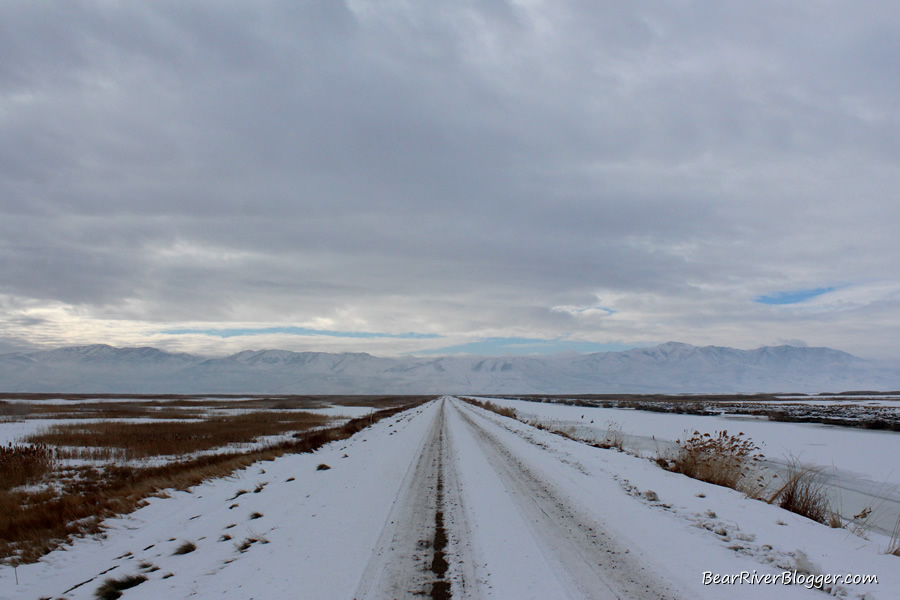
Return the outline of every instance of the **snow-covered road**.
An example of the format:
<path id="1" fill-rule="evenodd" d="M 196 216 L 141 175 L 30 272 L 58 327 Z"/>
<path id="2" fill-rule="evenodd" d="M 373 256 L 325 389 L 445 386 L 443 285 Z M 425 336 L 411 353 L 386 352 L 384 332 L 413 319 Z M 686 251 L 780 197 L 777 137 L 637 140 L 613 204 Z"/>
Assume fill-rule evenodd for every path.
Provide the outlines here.
<path id="1" fill-rule="evenodd" d="M 887 599 L 900 596 L 900 558 L 881 554 L 879 544 L 833 530 L 729 490 L 665 472 L 646 460 L 578 443 L 447 397 L 379 422 L 344 442 L 334 443 L 313 454 L 287 456 L 252 466 L 236 477 L 212 481 L 109 522 L 107 538 L 78 540 L 66 551 L 55 551 L 35 565 L 0 568 L 0 598 L 91 598 L 104 579 L 142 574 L 147 580 L 125 591 L 123 598 L 299 598 L 303 599 L 436 598 L 552 599 L 579 598 L 822 598 L 822 592 L 799 585 L 703 585 L 703 574 L 734 575 L 744 572 L 770 576 L 797 569 L 800 574 L 874 574 L 878 584 L 827 586 L 833 594 L 851 598 Z M 194 542 L 198 549 L 185 555 L 173 553 L 184 540 Z"/>

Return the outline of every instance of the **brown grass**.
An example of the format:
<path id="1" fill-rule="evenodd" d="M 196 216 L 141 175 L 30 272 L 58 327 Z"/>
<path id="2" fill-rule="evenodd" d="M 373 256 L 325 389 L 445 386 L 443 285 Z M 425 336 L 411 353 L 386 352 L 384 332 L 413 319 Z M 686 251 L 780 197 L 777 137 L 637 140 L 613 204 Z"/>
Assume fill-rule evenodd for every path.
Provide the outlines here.
<path id="1" fill-rule="evenodd" d="M 134 587 L 147 580 L 147 577 L 143 575 L 129 575 L 119 579 L 107 578 L 95 592 L 94 595 L 99 600 L 116 600 L 122 596 L 122 590 L 128 589 Z"/>
<path id="2" fill-rule="evenodd" d="M 184 541 L 173 553 L 173 555 L 182 555 L 187 554 L 193 552 L 197 548 L 196 544 L 190 541 Z"/>
<path id="3" fill-rule="evenodd" d="M 490 411 L 502 416 L 516 419 L 517 415 L 515 409 L 511 407 L 505 407 L 489 401 L 481 401 L 471 398 L 461 398 L 468 403 Z"/>
<path id="4" fill-rule="evenodd" d="M 0 400 L 0 417 L 11 418 L 15 420 L 18 418 L 30 415 L 32 411 L 28 403 L 18 402 L 9 402 Z"/>
<path id="5" fill-rule="evenodd" d="M 187 489 L 211 478 L 227 476 L 258 461 L 272 460 L 287 453 L 311 452 L 329 442 L 347 438 L 381 419 L 386 418 L 424 402 L 428 398 L 420 398 L 415 403 L 378 411 L 331 428 L 296 433 L 291 439 L 263 449 L 198 456 L 153 467 L 109 466 L 101 473 L 98 469 L 82 468 L 76 471 L 77 476 L 66 482 L 62 490 L 50 489 L 28 493 L 21 491 L 0 491 L 0 559 L 17 564 L 32 562 L 74 536 L 99 532 L 101 520 L 112 515 L 128 513 L 142 505 L 149 496 L 164 494 L 166 489 Z M 220 424 L 229 428 L 235 421 Z M 90 443 L 97 443 L 94 435 Z"/>
<path id="6" fill-rule="evenodd" d="M 696 479 L 742 491 L 748 492 L 746 482 L 755 471 L 755 464 L 763 457 L 758 452 L 759 448 L 741 433 L 729 435 L 725 430 L 714 434 L 694 432 L 691 438 L 684 441 L 676 440 L 677 448 L 672 456 L 659 456 L 656 463 L 671 471 L 684 474 Z"/>
<path id="7" fill-rule="evenodd" d="M 178 422 L 128 422 L 106 421 L 55 425 L 27 438 L 27 442 L 65 447 L 75 447 L 97 449 L 113 449 L 121 458 L 134 459 L 166 455 L 182 455 L 217 448 L 235 443 L 249 443 L 259 437 L 305 430 L 326 424 L 330 419 L 324 415 L 293 411 L 289 412 L 259 412 L 220 417 L 200 421 Z"/>
<path id="8" fill-rule="evenodd" d="M 607 449 L 615 449 L 624 453 L 625 436 L 620 423 L 610 420 L 607 424 L 606 434 L 603 441 L 595 445 Z"/>
<path id="9" fill-rule="evenodd" d="M 788 471 L 783 484 L 770 495 L 768 502 L 817 522 L 824 524 L 828 522 L 832 513 L 828 496 L 824 486 L 821 482 L 819 470 L 814 467 L 804 466 L 795 461 L 788 466 Z"/>
<path id="10" fill-rule="evenodd" d="M 221 395 L 217 396 L 165 395 L 134 395 L 123 399 L 122 395 L 50 394 L 22 394 L 0 393 L 0 416 L 36 418 L 104 419 L 125 418 L 188 419 L 203 418 L 211 412 L 224 409 L 259 410 L 305 410 L 325 407 L 331 405 L 366 406 L 379 409 L 390 408 L 422 400 L 423 396 L 399 396 L 319 395 L 239 396 Z"/>
<path id="11" fill-rule="evenodd" d="M 47 474 L 52 471 L 57 463 L 54 450 L 45 445 L 41 444 L 33 446 L 23 445 L 14 445 L 10 444 L 6 447 L 0 446 L 0 490 L 8 490 L 15 487 L 35 483 Z"/>
<path id="12" fill-rule="evenodd" d="M 885 554 L 896 556 L 900 557 L 900 518 L 899 518 L 893 529 L 889 544 Z"/>

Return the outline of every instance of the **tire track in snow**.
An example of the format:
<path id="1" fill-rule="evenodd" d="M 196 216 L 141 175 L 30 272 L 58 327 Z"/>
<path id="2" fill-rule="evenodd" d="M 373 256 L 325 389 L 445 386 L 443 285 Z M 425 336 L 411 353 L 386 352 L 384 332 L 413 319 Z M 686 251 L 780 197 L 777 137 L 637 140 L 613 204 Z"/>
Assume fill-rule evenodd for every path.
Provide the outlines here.
<path id="1" fill-rule="evenodd" d="M 441 405 L 419 451 L 414 455 L 410 467 L 394 500 L 390 514 L 363 575 L 354 598 L 359 600 L 368 599 L 386 599 L 431 597 L 443 600 L 450 598 L 450 586 L 444 577 L 448 567 L 443 547 L 446 543 L 446 532 L 444 526 L 443 497 L 445 452 L 444 419 L 444 400 Z"/>
<path id="2" fill-rule="evenodd" d="M 574 504 L 515 453 L 501 438 L 490 431 L 490 421 L 455 399 L 450 404 L 455 409 L 450 427 L 454 431 L 456 418 L 461 420 L 506 490 L 508 495 L 557 578 L 564 597 L 597 599 L 601 598 L 661 600 L 676 598 L 666 585 L 659 581 L 604 529 L 602 524 Z"/>

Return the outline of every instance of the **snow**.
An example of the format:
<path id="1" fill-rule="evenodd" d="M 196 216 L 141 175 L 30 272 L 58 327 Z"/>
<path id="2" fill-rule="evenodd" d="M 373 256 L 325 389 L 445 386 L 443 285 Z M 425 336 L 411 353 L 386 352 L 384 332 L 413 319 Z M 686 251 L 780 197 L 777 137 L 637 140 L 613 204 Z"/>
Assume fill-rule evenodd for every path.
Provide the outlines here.
<path id="1" fill-rule="evenodd" d="M 587 439 L 604 440 L 610 422 L 620 425 L 628 447 L 649 457 L 655 455 L 669 447 L 674 440 L 690 437 L 694 431 L 710 432 L 727 430 L 732 433 L 743 433 L 759 447 L 764 455 L 776 465 L 783 465 L 795 459 L 803 464 L 820 467 L 823 478 L 833 485 L 835 504 L 847 519 L 869 505 L 876 509 L 869 521 L 882 530 L 890 532 L 900 517 L 900 435 L 896 432 L 839 427 L 810 423 L 790 423 L 738 416 L 714 416 L 662 413 L 627 409 L 580 407 L 554 403 L 542 403 L 489 398 L 493 403 L 514 408 L 521 418 L 535 417 L 557 429 L 575 428 L 576 435 Z"/>
<path id="2" fill-rule="evenodd" d="M 311 409 L 303 408 L 302 412 L 309 412 L 337 418 L 346 418 L 350 419 L 365 416 L 375 411 L 376 407 L 366 406 L 354 406 L 332 405 L 327 407 Z"/>
<path id="3" fill-rule="evenodd" d="M 80 404 L 88 403 L 92 404 L 134 402 L 172 402 L 173 398 L 157 398 L 150 396 L 137 397 L 127 396 L 116 397 L 94 396 L 87 398 L 51 398 L 15 397 L 6 399 L 7 402 L 20 403 L 32 403 L 38 405 L 59 405 L 76 407 Z M 254 396 L 211 396 L 207 397 L 197 396 L 183 398 L 190 402 L 198 402 L 197 408 L 204 408 L 198 403 L 212 401 L 219 403 L 248 401 L 259 399 Z M 191 406 L 177 406 L 173 408 L 194 408 Z M 165 408 L 163 407 L 149 407 L 153 408 Z"/>
<path id="4" fill-rule="evenodd" d="M 417 511 L 416 504 L 435 500 L 421 478 L 437 467 L 445 491 L 442 503 L 450 539 L 447 550 L 453 598 L 606 598 L 637 585 L 628 598 L 822 598 L 821 592 L 796 585 L 702 585 L 703 572 L 775 574 L 801 567 L 823 573 L 877 574 L 878 584 L 843 585 L 830 591 L 848 598 L 889 599 L 900 595 L 900 558 L 883 555 L 883 539 L 862 540 L 843 530 L 834 530 L 732 491 L 667 472 L 645 459 L 588 446 L 447 398 L 383 420 L 350 439 L 328 445 L 313 454 L 288 455 L 274 461 L 258 463 L 231 477 L 207 482 L 188 491 L 156 499 L 128 516 L 108 520 L 104 538 L 77 539 L 67 550 L 54 551 L 35 564 L 0 568 L 0 598 L 91 598 L 104 578 L 143 572 L 149 580 L 123 593 L 128 600 L 190 597 L 342 599 L 383 596 L 381 586 L 433 581 L 433 573 L 413 574 L 428 562 L 398 560 L 422 538 L 422 524 L 407 519 L 431 518 L 436 506 Z M 195 542 L 198 550 L 182 556 L 172 553 L 185 540 Z M 241 553 L 234 544 L 250 537 L 264 538 Z M 396 597 L 420 597 L 421 588 L 409 589 Z M 642 495 L 650 489 L 659 496 L 656 501 Z M 146 561 L 159 570 L 139 567 Z"/>
<path id="5" fill-rule="evenodd" d="M 640 348 L 619 352 L 542 356 L 477 357 L 469 356 L 398 357 L 386 358 L 357 353 L 336 354 L 277 350 L 246 351 L 220 359 L 169 353 L 146 348 L 79 347 L 25 354 L 0 354 L 0 377 L 8 391 L 59 393 L 88 392 L 176 393 L 225 394 L 269 393 L 336 394 L 433 394 L 448 390 L 480 394 L 641 392 L 670 393 L 841 392 L 847 390 L 894 390 L 900 388 L 900 363 L 863 360 L 835 349 L 784 346 L 742 350 L 710 346 L 703 347 L 669 343 L 653 348 Z"/>

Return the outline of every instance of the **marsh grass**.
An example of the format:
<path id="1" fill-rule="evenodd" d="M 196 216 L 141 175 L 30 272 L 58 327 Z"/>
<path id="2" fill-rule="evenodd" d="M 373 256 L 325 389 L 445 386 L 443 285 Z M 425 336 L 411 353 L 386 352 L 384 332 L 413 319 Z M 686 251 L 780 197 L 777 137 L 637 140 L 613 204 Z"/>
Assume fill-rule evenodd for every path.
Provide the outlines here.
<path id="1" fill-rule="evenodd" d="M 738 490 L 747 493 L 751 493 L 749 482 L 758 470 L 757 464 L 763 457 L 759 452 L 759 448 L 741 432 L 737 434 L 730 434 L 724 430 L 713 434 L 694 431 L 692 436 L 684 441 L 676 440 L 676 448 L 673 453 L 656 457 L 656 462 L 668 470 L 710 483 Z"/>
<path id="2" fill-rule="evenodd" d="M 475 406 L 477 406 L 495 413 L 502 416 L 517 419 L 517 414 L 515 409 L 511 407 L 505 407 L 490 401 L 482 401 L 471 398 L 461 398 L 466 402 Z"/>
<path id="3" fill-rule="evenodd" d="M 54 425 L 27 438 L 29 443 L 51 445 L 66 448 L 81 448 L 83 453 L 91 457 L 106 450 L 117 457 L 130 460 L 158 456 L 181 455 L 218 448 L 231 444 L 252 442 L 259 437 L 276 435 L 305 430 L 327 424 L 331 418 L 319 414 L 300 412 L 258 412 L 213 418 L 201 421 L 163 422 L 133 422 L 103 421 L 87 423 L 73 423 Z M 77 456 L 78 452 L 67 450 Z"/>
<path id="4" fill-rule="evenodd" d="M 607 422 L 606 434 L 603 441 L 599 445 L 602 447 L 609 449 L 611 448 L 620 451 L 624 451 L 625 437 L 621 424 L 616 421 L 611 420 Z"/>
<path id="5" fill-rule="evenodd" d="M 128 513 L 143 505 L 148 497 L 164 495 L 168 489 L 186 490 L 208 479 L 228 476 L 259 461 L 273 460 L 285 454 L 311 452 L 330 442 L 347 438 L 378 421 L 418 405 L 430 397 L 414 397 L 413 401 L 369 414 L 330 428 L 319 427 L 328 421 L 320 416 L 285 413 L 281 418 L 273 418 L 273 413 L 216 419 L 214 427 L 221 427 L 228 432 L 220 436 L 205 427 L 190 430 L 206 438 L 188 439 L 179 447 L 187 451 L 209 446 L 211 437 L 224 445 L 237 437 L 244 439 L 276 430 L 287 432 L 308 428 L 279 443 L 264 448 L 225 452 L 188 457 L 157 466 L 107 465 L 103 468 L 83 467 L 67 469 L 65 479 L 58 479 L 55 484 L 38 490 L 0 489 L 0 561 L 20 564 L 32 562 L 75 536 L 99 533 L 102 520 L 113 515 Z M 96 447 L 102 432 L 109 432 L 116 442 L 134 449 L 142 444 L 150 444 L 149 448 L 139 451 L 154 454 L 171 451 L 168 442 L 131 442 L 126 433 L 140 430 L 121 426 L 145 424 L 115 423 L 111 429 L 88 429 L 83 439 L 91 447 Z M 252 431 L 238 431 L 242 425 Z M 264 422 L 271 419 L 274 424 L 270 426 Z M 71 438 L 63 437 L 61 441 L 70 442 Z M 112 442 L 107 440 L 104 446 L 109 447 Z"/>
<path id="6" fill-rule="evenodd" d="M 787 472 L 783 479 L 783 483 L 768 497 L 768 502 L 817 522 L 825 524 L 829 523 L 833 513 L 826 488 L 821 479 L 821 469 L 812 466 L 802 465 L 797 460 L 792 460 L 788 466 Z M 854 517 L 863 520 L 869 515 L 864 512 Z"/>
<path id="7" fill-rule="evenodd" d="M 892 534 L 885 554 L 896 556 L 900 557 L 900 519 L 899 517 L 892 531 Z"/>
<path id="8" fill-rule="evenodd" d="M 7 447 L 0 446 L 0 490 L 9 490 L 15 487 L 31 484 L 36 482 L 52 471 L 57 464 L 56 454 L 53 449 L 44 444 L 32 445 L 14 445 L 10 443 Z"/>

